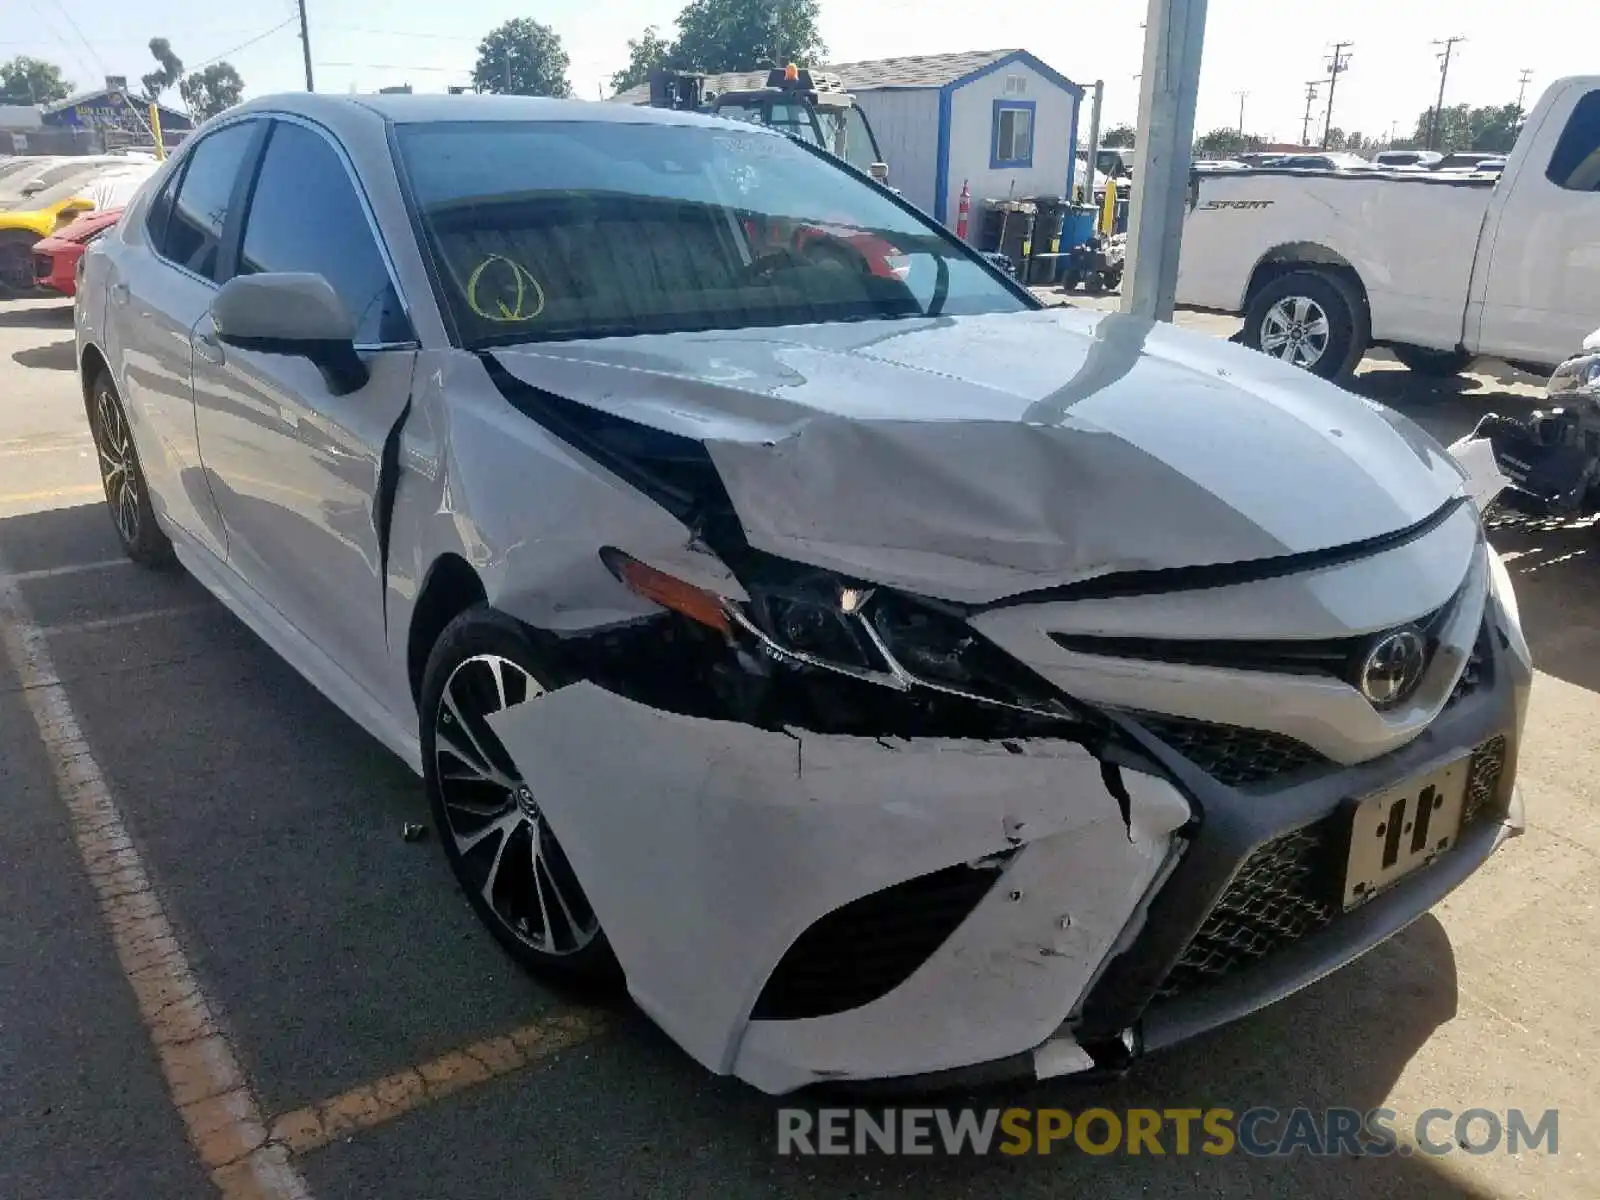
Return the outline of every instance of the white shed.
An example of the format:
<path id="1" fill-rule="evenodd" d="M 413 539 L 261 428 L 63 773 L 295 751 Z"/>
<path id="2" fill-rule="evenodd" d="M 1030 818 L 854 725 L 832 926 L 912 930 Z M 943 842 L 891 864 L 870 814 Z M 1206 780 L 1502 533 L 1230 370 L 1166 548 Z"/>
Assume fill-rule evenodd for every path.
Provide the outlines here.
<path id="1" fill-rule="evenodd" d="M 853 94 L 871 124 L 894 186 L 908 199 L 952 228 L 956 228 L 958 199 L 964 182 L 970 189 L 973 213 L 968 237 L 977 239 L 984 199 L 1070 197 L 1074 181 L 1078 108 L 1085 90 L 1025 50 L 1010 49 L 876 60 L 819 67 Z M 763 86 L 767 71 L 706 76 L 706 91 L 717 93 Z M 613 100 L 636 103 L 648 102 L 648 86 L 620 92 Z"/>

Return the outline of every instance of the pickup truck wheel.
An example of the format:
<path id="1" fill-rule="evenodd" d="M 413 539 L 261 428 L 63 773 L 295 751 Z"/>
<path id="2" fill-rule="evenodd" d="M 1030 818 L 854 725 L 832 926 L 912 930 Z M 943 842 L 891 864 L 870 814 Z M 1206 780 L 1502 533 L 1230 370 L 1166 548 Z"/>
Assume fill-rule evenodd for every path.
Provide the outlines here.
<path id="1" fill-rule="evenodd" d="M 1456 375 L 1473 361 L 1474 355 L 1462 350 L 1443 351 L 1415 346 L 1398 344 L 1390 347 L 1396 359 L 1413 372 L 1431 377 L 1443 378 Z"/>
<path id="2" fill-rule="evenodd" d="M 1357 345 L 1355 303 L 1347 290 L 1321 272 L 1297 271 L 1274 280 L 1253 297 L 1246 314 L 1242 336 L 1243 344 L 1307 370 L 1323 378 L 1334 378 L 1344 370 Z"/>

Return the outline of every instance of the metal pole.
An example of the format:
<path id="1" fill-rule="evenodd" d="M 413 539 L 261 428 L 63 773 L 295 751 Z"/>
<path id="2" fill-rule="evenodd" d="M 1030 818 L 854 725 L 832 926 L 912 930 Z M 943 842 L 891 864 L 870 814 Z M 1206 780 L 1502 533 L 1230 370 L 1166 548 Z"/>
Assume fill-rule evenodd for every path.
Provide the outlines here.
<path id="1" fill-rule="evenodd" d="M 1096 80 L 1093 86 L 1093 92 L 1087 148 L 1088 169 L 1084 183 L 1084 193 L 1087 202 L 1092 204 L 1094 200 L 1094 183 L 1097 164 L 1104 88 L 1103 80 Z"/>
<path id="2" fill-rule="evenodd" d="M 305 86 L 308 93 L 314 91 L 312 60 L 310 47 L 306 6 L 305 0 L 298 0 L 298 11 L 301 37 L 303 49 L 305 80 Z"/>
<path id="3" fill-rule="evenodd" d="M 1157 320 L 1171 320 L 1174 310 L 1180 246 L 1188 192 L 1195 113 L 1208 0 L 1149 0 L 1144 57 L 1127 262 L 1122 293 L 1121 311 Z"/>

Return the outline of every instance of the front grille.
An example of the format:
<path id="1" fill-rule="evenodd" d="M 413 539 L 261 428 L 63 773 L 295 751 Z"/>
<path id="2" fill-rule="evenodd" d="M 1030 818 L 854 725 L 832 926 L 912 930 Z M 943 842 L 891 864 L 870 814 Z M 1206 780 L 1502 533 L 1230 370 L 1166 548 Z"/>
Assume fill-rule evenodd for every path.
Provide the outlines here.
<path id="1" fill-rule="evenodd" d="M 1149 732 L 1217 781 L 1232 788 L 1263 783 L 1329 760 L 1313 748 L 1295 739 L 1279 733 L 1163 715 L 1139 713 L 1132 716 Z"/>
<path id="2" fill-rule="evenodd" d="M 971 913 L 1000 877 L 1000 868 L 958 865 L 925 875 L 860 898 L 825 915 L 801 934 L 770 976 L 752 1011 L 752 1019 L 789 1020 L 826 1016 L 848 1011 L 878 999 L 906 981 L 950 936 Z"/>
<path id="3" fill-rule="evenodd" d="M 1344 864 L 1348 840 L 1348 814 L 1340 811 L 1318 823 L 1285 833 L 1257 848 L 1245 861 L 1157 991 L 1156 999 L 1167 999 L 1193 991 L 1292 944 L 1332 923 L 1340 914 Z M 1497 736 L 1476 747 L 1470 760 L 1462 820 L 1462 830 L 1499 811 L 1497 799 L 1508 748 L 1505 736 Z"/>
<path id="4" fill-rule="evenodd" d="M 34 255 L 35 278 L 40 281 L 47 280 L 53 272 L 53 261 L 51 257 L 43 255 Z"/>
<path id="5" fill-rule="evenodd" d="M 1477 690 L 1486 679 L 1490 650 L 1489 644 L 1490 626 L 1486 619 L 1462 673 L 1446 702 L 1446 709 Z"/>

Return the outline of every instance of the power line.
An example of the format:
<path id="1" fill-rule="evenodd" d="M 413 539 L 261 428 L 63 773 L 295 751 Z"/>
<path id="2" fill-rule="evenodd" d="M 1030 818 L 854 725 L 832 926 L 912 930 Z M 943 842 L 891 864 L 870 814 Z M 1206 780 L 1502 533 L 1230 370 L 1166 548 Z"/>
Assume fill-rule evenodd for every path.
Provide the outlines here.
<path id="1" fill-rule="evenodd" d="M 230 57 L 245 49 L 262 41 L 285 28 L 295 22 L 296 18 L 291 17 L 277 25 L 213 57 L 193 66 L 187 68 L 186 73 L 199 70 Z"/>
<path id="2" fill-rule="evenodd" d="M 1437 149 L 1437 142 L 1442 132 L 1442 106 L 1452 51 L 1455 45 L 1466 40 L 1465 36 L 1453 36 L 1443 40 L 1435 40 L 1432 45 L 1445 47 L 1440 57 L 1442 61 L 1438 97 L 1431 121 L 1427 148 L 1431 150 Z"/>

